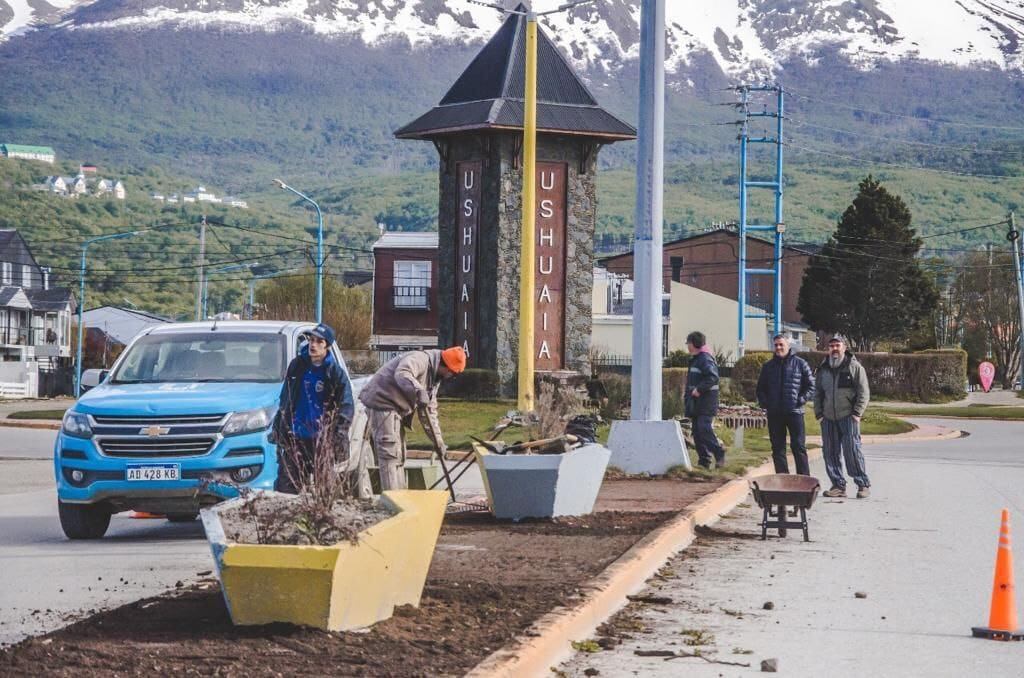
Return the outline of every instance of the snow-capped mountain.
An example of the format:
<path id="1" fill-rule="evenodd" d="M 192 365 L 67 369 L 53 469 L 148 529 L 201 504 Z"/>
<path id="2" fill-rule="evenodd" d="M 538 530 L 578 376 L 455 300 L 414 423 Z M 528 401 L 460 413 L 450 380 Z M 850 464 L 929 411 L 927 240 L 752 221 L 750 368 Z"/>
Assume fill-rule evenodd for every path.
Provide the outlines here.
<path id="1" fill-rule="evenodd" d="M 987 64 L 1019 71 L 1024 65 L 1024 0 L 667 0 L 669 70 L 676 73 L 697 55 L 711 55 L 727 75 L 769 70 L 797 54 L 812 61 L 822 47 L 838 50 L 863 67 L 881 60 L 917 59 L 962 65 Z M 158 27 L 230 27 L 246 31 L 274 31 L 297 27 L 320 34 L 357 37 L 372 47 L 399 38 L 415 47 L 442 42 L 475 42 L 491 36 L 501 21 L 500 12 L 463 0 L 84 0 L 0 0 L 0 33 L 8 38 L 43 25 L 56 25 L 70 30 L 143 29 Z M 581 67 L 613 70 L 638 54 L 639 0 L 598 0 L 542 20 L 549 33 Z M 565 0 L 534 0 L 539 12 L 560 5 Z M 505 6 L 513 6 L 517 0 L 504 0 Z"/>

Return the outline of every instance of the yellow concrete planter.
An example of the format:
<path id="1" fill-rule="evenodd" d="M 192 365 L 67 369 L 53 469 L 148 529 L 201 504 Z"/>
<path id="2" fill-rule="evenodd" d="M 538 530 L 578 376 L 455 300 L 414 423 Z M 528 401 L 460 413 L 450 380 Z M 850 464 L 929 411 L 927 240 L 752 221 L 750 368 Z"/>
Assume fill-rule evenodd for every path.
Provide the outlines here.
<path id="1" fill-rule="evenodd" d="M 202 517 L 232 621 L 239 626 L 284 622 L 340 631 L 366 627 L 391 617 L 395 607 L 408 604 L 418 606 L 447 504 L 447 492 L 402 490 L 385 492 L 380 501 L 395 514 L 362 532 L 357 543 L 341 543 L 331 546 L 254 545 L 232 543 L 227 540 L 220 519 L 220 512 L 244 500 L 236 499 L 202 511 Z"/>

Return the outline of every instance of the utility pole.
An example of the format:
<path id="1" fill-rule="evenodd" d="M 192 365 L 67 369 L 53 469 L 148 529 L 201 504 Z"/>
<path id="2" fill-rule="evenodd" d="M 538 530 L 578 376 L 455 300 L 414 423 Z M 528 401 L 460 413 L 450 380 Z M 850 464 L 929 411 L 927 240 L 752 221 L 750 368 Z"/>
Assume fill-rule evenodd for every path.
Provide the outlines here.
<path id="1" fill-rule="evenodd" d="M 784 89 L 778 84 L 742 85 L 736 88 L 741 98 L 737 105 L 741 114 L 739 139 L 740 143 L 739 213 L 738 232 L 738 319 L 737 340 L 738 356 L 743 357 L 745 349 L 745 320 L 751 318 L 766 318 L 770 315 L 763 310 L 755 313 L 747 313 L 747 301 L 748 275 L 764 275 L 773 276 L 773 334 L 780 334 L 783 328 L 782 276 L 783 240 L 786 228 L 783 218 L 783 153 Z M 750 144 L 775 144 L 775 172 L 771 181 L 748 180 Z M 750 231 L 769 232 L 773 234 L 773 259 L 771 267 L 759 268 L 747 268 L 747 238 Z M 775 193 L 773 223 L 757 224 L 748 224 L 748 204 L 750 187 L 768 189 Z M 775 119 L 775 136 L 750 137 L 749 122 L 751 118 Z M 775 95 L 775 111 L 769 111 L 766 106 L 762 112 L 750 112 L 750 96 L 751 92 L 763 92 Z"/>
<path id="2" fill-rule="evenodd" d="M 535 286 L 536 194 L 537 94 L 537 16 L 531 9 L 526 16 L 523 155 L 522 209 L 520 252 L 519 331 L 517 378 L 517 406 L 520 412 L 533 412 L 535 408 L 535 358 L 535 317 L 534 298 L 536 293 Z"/>
<path id="3" fill-rule="evenodd" d="M 1018 362 L 1018 376 L 1024 388 L 1024 278 L 1022 278 L 1022 269 L 1024 265 L 1021 260 L 1022 255 L 1020 234 L 1015 227 L 1015 214 L 1011 211 L 1008 216 L 1009 231 L 1007 236 L 1013 250 L 1013 256 L 1017 289 L 1020 330 L 1020 346 Z"/>
<path id="4" fill-rule="evenodd" d="M 204 214 L 200 225 L 199 254 L 197 283 L 196 294 L 196 322 L 202 321 L 204 312 L 203 303 L 204 277 L 205 273 L 204 269 L 205 263 L 205 246 L 207 222 L 205 214 Z"/>

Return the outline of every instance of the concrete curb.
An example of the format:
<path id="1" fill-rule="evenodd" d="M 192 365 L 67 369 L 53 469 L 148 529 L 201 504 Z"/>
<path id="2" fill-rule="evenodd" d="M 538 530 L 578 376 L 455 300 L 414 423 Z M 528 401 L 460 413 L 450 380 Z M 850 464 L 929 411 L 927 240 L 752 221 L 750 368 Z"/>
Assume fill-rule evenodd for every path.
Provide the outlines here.
<path id="1" fill-rule="evenodd" d="M 2 419 L 0 422 L 0 427 L 17 428 L 25 428 L 47 430 L 60 430 L 61 426 L 61 422 L 57 421 L 23 420 Z"/>
<path id="2" fill-rule="evenodd" d="M 743 501 L 749 494 L 748 478 L 775 472 L 770 460 L 703 498 L 686 511 L 640 540 L 601 573 L 582 586 L 584 593 L 582 601 L 572 608 L 558 608 L 541 617 L 527 630 L 505 646 L 490 655 L 466 674 L 467 678 L 521 677 L 549 675 L 551 666 L 556 666 L 572 654 L 571 641 L 585 639 L 601 624 L 628 603 L 627 596 L 641 591 L 648 580 L 670 558 L 690 545 L 696 537 L 696 527 L 713 524 Z M 820 451 L 808 451 L 811 459 L 820 458 Z"/>

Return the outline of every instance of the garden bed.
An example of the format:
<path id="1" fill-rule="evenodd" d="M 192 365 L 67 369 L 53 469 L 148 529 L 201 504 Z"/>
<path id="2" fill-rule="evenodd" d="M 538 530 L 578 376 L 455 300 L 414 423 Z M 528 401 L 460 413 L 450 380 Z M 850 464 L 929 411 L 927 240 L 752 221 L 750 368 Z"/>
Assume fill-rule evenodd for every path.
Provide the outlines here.
<path id="1" fill-rule="evenodd" d="M 652 530 L 718 487 L 721 483 L 672 480 L 623 480 L 606 482 L 597 503 L 598 512 L 589 516 L 512 523 L 500 522 L 485 514 L 464 514 L 447 517 L 434 556 L 420 608 L 400 607 L 395 616 L 361 633 L 333 633 L 283 624 L 239 628 L 231 624 L 216 580 L 206 579 L 186 589 L 102 612 L 47 635 L 26 640 L 0 652 L 0 674 L 76 676 L 181 674 L 230 676 L 295 675 L 367 675 L 380 676 L 461 675 L 523 631 L 535 620 L 558 605 L 571 605 L 579 597 L 581 587 Z"/>

